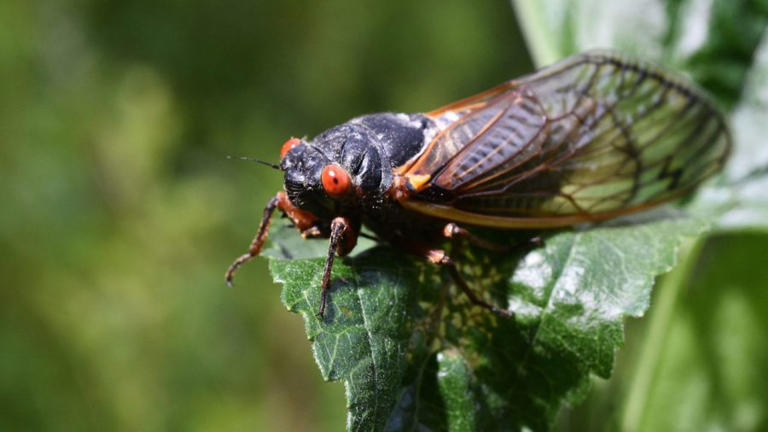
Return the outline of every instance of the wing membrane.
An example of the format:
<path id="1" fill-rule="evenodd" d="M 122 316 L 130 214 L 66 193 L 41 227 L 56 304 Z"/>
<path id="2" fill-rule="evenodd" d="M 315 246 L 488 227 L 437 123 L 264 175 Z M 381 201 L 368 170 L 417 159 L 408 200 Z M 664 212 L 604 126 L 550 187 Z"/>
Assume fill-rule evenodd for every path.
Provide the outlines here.
<path id="1" fill-rule="evenodd" d="M 724 120 L 707 97 L 679 78 L 673 77 L 651 66 L 608 53 L 588 53 L 572 57 L 532 75 L 512 82 L 480 105 L 459 105 L 466 110 L 458 114 L 449 109 L 437 111 L 442 118 L 455 114 L 458 118 L 444 129 L 418 158 L 399 173 L 408 178 L 416 192 L 404 205 L 415 210 L 448 218 L 466 213 L 466 222 L 494 226 L 535 226 L 537 219 L 545 226 L 571 225 L 575 221 L 598 220 L 642 209 L 680 196 L 720 169 L 729 152 L 730 140 Z"/>

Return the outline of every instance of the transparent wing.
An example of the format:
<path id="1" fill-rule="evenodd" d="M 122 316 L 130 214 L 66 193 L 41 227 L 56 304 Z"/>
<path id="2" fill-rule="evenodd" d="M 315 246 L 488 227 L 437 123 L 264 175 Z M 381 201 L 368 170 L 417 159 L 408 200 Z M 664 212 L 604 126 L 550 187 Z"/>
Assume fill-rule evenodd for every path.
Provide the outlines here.
<path id="1" fill-rule="evenodd" d="M 578 55 L 509 84 L 482 105 L 465 112 L 438 134 L 425 151 L 402 172 L 417 193 L 403 203 L 407 208 L 480 225 L 503 226 L 538 226 L 558 226 L 611 217 L 645 208 L 680 196 L 720 169 L 730 150 L 730 139 L 723 117 L 706 97 L 691 85 L 652 66 L 607 53 L 594 52 Z"/>

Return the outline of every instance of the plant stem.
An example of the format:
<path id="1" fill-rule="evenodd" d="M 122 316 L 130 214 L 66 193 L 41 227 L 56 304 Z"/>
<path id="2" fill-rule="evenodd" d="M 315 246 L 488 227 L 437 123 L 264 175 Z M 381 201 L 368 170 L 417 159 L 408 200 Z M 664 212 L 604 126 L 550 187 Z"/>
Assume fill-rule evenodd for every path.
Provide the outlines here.
<path id="1" fill-rule="evenodd" d="M 678 300 L 684 288 L 688 284 L 693 268 L 697 261 L 705 240 L 701 238 L 684 243 L 680 251 L 680 262 L 670 273 L 664 276 L 656 290 L 659 296 L 651 310 L 650 322 L 643 343 L 639 360 L 636 366 L 625 398 L 625 402 L 621 416 L 621 431 L 635 431 L 639 429 L 648 399 L 651 387 L 655 378 L 662 351 L 666 343 L 668 333 Z"/>
<path id="2" fill-rule="evenodd" d="M 529 51 L 537 67 L 553 63 L 561 57 L 552 41 L 552 35 L 548 33 L 548 28 L 542 15 L 544 8 L 539 0 L 512 0 L 512 4 L 517 16 L 518 22 L 523 31 L 527 43 L 530 48 Z"/>

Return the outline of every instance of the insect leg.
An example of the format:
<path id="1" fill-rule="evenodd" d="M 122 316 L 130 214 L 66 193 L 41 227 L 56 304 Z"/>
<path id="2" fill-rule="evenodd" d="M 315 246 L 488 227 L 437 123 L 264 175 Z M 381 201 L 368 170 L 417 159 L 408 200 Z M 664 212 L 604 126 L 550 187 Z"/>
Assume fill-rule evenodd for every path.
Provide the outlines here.
<path id="1" fill-rule="evenodd" d="M 350 224 L 344 217 L 336 217 L 331 223 L 329 247 L 322 278 L 321 289 L 321 304 L 318 312 L 318 316 L 323 317 L 325 312 L 330 284 L 332 266 L 339 247 L 343 238 L 350 230 Z"/>
<path id="2" fill-rule="evenodd" d="M 312 227 L 305 230 L 301 231 L 301 236 L 306 239 L 311 238 L 315 238 L 322 237 L 323 233 L 320 229 L 320 228 L 316 226 L 312 226 Z"/>
<path id="3" fill-rule="evenodd" d="M 529 243 L 538 246 L 543 245 L 543 240 L 538 236 L 532 237 L 527 241 L 506 245 L 495 243 L 484 239 L 473 234 L 466 229 L 452 222 L 447 224 L 446 224 L 443 230 L 443 236 L 448 239 L 465 239 L 471 243 L 471 244 L 483 249 L 499 252 L 510 252 L 528 245 Z"/>
<path id="4" fill-rule="evenodd" d="M 449 239 L 456 239 L 463 238 L 467 240 L 472 244 L 483 249 L 500 252 L 507 252 L 514 249 L 515 245 L 511 246 L 503 245 L 488 241 L 471 233 L 467 229 L 463 228 L 452 222 L 447 224 L 446 224 L 443 230 L 443 236 Z"/>
<path id="5" fill-rule="evenodd" d="M 474 305 L 482 307 L 500 316 L 507 318 L 512 317 L 512 313 L 489 303 L 479 298 L 473 290 L 469 287 L 467 283 L 461 275 L 456 265 L 453 261 L 443 250 L 437 249 L 427 250 L 427 259 L 431 262 L 438 265 L 445 266 L 453 279 L 459 287 L 467 296 Z"/>
<path id="6" fill-rule="evenodd" d="M 243 264 L 258 255 L 266 239 L 270 220 L 279 203 L 279 194 L 269 201 L 264 210 L 262 219 L 257 233 L 251 243 L 249 248 L 249 252 L 238 257 L 229 267 L 225 274 L 225 278 L 228 285 L 232 287 L 232 282 L 235 271 Z"/>

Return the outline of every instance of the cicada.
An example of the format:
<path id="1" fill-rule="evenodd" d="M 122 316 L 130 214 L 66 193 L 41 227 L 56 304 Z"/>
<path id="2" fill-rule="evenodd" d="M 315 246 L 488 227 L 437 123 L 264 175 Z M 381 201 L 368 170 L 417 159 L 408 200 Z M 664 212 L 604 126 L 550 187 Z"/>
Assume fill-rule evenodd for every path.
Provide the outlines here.
<path id="1" fill-rule="evenodd" d="M 505 316 L 513 312 L 488 303 L 475 293 L 464 280 L 453 261 L 440 246 L 447 238 L 462 239 L 489 249 L 504 250 L 504 245 L 495 244 L 470 232 L 473 227 L 507 230 L 546 230 L 600 221 L 651 208 L 687 194 L 723 167 L 732 144 L 725 120 L 712 101 L 689 81 L 649 64 L 610 52 L 586 52 L 428 113 L 378 113 L 361 116 L 321 133 L 312 140 L 292 138 L 283 143 L 279 168 L 284 174 L 284 189 L 269 201 L 248 252 L 235 260 L 226 273 L 228 283 L 239 266 L 259 254 L 265 241 L 271 216 L 278 208 L 304 236 L 329 238 L 328 253 L 322 277 L 320 315 L 326 310 L 334 257 L 347 255 L 355 246 L 363 225 L 383 242 L 448 268 L 452 278 L 473 303 Z"/>

